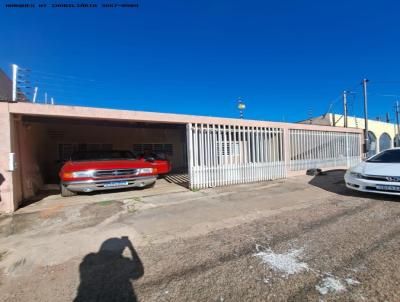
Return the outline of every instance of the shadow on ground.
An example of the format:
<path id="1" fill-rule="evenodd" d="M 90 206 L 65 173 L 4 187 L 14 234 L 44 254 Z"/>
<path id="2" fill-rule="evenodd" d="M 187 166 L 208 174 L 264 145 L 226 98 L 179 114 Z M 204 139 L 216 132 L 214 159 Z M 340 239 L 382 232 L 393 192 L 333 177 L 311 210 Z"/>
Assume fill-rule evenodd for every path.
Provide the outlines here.
<path id="1" fill-rule="evenodd" d="M 398 201 L 398 197 L 388 195 L 380 194 L 366 193 L 353 190 L 347 188 L 345 184 L 344 177 L 346 170 L 340 169 L 334 170 L 328 170 L 321 174 L 316 176 L 308 182 L 309 184 L 320 188 L 326 191 L 334 193 L 340 195 L 345 196 L 349 196 L 365 198 L 369 198 L 379 200 Z"/>
<path id="2" fill-rule="evenodd" d="M 175 184 L 183 187 L 187 189 L 189 188 L 189 181 L 187 169 L 184 170 L 180 169 L 181 170 L 177 170 L 173 171 L 170 173 L 162 176 L 167 182 Z"/>
<path id="3" fill-rule="evenodd" d="M 50 196 L 55 195 L 60 195 L 60 190 L 56 189 L 51 189 L 53 190 L 41 190 L 36 194 L 32 197 L 28 199 L 23 200 L 21 204 L 20 203 L 19 208 L 22 208 L 28 206 L 32 204 L 40 201 Z"/>
<path id="4" fill-rule="evenodd" d="M 103 301 L 138 301 L 131 281 L 141 278 L 144 273 L 144 267 L 137 253 L 128 237 L 122 237 L 120 238 L 110 238 L 103 242 L 98 252 L 86 255 L 80 265 L 80 284 L 78 288 L 78 292 L 74 302 Z M 124 251 L 127 247 L 130 255 L 124 256 Z"/>

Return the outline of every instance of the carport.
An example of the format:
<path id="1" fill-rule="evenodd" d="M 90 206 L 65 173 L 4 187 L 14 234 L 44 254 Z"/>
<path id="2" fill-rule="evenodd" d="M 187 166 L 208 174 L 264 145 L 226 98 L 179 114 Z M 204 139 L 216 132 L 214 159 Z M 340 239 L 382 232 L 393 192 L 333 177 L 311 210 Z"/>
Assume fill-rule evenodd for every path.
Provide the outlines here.
<path id="1" fill-rule="evenodd" d="M 186 131 L 186 123 L 178 121 L 171 116 L 145 113 L 137 114 L 131 111 L 113 110 L 103 109 L 21 103 L 9 104 L 1 103 L 3 111 L 9 111 L 9 116 L 3 116 L 3 120 L 6 125 L 9 120 L 9 136 L 5 141 L 10 140 L 10 152 L 4 152 L 3 173 L 5 182 L 1 186 L 2 206 L 5 207 L 7 198 L 13 199 L 14 203 L 8 211 L 15 210 L 24 202 L 34 199 L 39 192 L 56 188 L 59 183 L 58 171 L 73 151 L 94 150 L 129 150 L 139 154 L 147 150 L 163 154 L 171 162 L 173 169 L 181 174 L 187 173 Z M 11 196 L 7 196 L 6 189 L 8 185 L 12 185 Z M 3 127 L 5 131 L 3 134 L 7 134 L 7 127 Z"/>
<path id="2" fill-rule="evenodd" d="M 147 150 L 164 154 L 169 159 L 176 170 L 182 170 L 187 168 L 185 154 L 185 125 L 177 124 L 148 123 L 133 121 L 114 121 L 101 119 L 58 118 L 45 116 L 17 115 L 14 118 L 16 126 L 17 145 L 20 167 L 19 171 L 20 175 L 23 201 L 33 196 L 41 189 L 59 183 L 58 173 L 63 163 L 69 159 L 72 153 L 76 151 L 105 150 L 130 150 L 136 154 L 140 154 Z"/>

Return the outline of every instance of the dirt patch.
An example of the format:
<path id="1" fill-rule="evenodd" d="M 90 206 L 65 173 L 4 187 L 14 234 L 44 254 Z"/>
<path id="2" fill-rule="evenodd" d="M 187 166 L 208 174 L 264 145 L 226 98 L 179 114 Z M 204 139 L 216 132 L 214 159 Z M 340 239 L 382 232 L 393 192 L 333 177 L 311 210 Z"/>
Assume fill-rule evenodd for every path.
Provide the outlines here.
<path id="1" fill-rule="evenodd" d="M 124 212 L 123 207 L 123 203 L 119 201 L 105 201 L 87 205 L 81 208 L 79 212 L 70 213 L 69 221 L 63 228 L 62 233 L 72 232 L 78 230 L 85 228 L 93 227 L 109 219 L 114 215 Z M 75 216 L 72 219 L 71 215 Z"/>
<path id="2" fill-rule="evenodd" d="M 8 252 L 9 251 L 0 251 L 0 262 L 5 258 Z"/>
<path id="3" fill-rule="evenodd" d="M 28 230 L 32 230 L 39 225 L 42 219 L 38 213 L 26 213 L 22 214 L 17 214 L 11 215 L 6 218 L 7 222 L 0 225 L 0 236 L 6 237 L 12 235 L 23 233 Z"/>
<path id="4" fill-rule="evenodd" d="M 40 218 L 48 218 L 56 216 L 59 212 L 64 206 L 60 204 L 53 206 L 40 212 L 40 215 L 39 213 Z"/>

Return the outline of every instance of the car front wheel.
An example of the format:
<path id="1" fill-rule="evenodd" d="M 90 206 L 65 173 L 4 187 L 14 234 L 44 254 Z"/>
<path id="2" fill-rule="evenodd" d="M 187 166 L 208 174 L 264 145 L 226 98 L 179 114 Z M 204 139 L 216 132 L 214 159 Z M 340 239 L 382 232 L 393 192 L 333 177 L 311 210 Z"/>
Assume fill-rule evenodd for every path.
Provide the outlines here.
<path id="1" fill-rule="evenodd" d="M 61 196 L 64 197 L 68 197 L 77 195 L 77 193 L 69 190 L 62 184 L 60 184 L 61 190 Z"/>

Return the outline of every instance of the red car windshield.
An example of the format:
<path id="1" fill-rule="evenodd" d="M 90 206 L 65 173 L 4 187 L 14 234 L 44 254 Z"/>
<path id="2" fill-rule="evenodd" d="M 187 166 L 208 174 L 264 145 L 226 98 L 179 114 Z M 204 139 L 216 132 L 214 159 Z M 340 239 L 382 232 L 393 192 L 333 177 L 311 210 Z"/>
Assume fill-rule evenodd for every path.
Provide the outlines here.
<path id="1" fill-rule="evenodd" d="M 97 160 L 95 161 L 104 160 L 132 160 L 136 159 L 136 158 L 132 152 L 123 150 L 121 151 L 116 151 L 112 150 L 114 151 L 84 151 L 74 152 L 71 157 L 72 162 L 73 161 L 88 161 Z"/>

